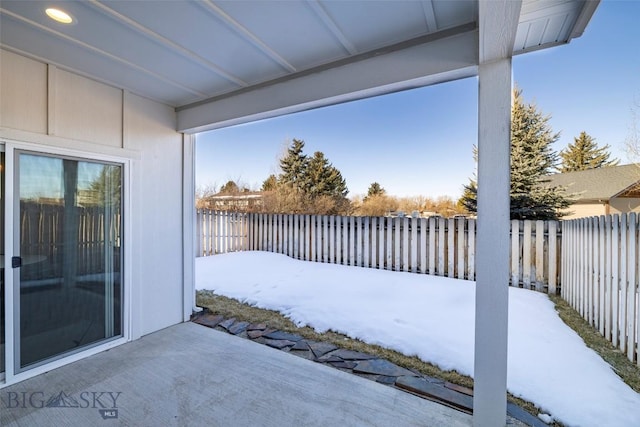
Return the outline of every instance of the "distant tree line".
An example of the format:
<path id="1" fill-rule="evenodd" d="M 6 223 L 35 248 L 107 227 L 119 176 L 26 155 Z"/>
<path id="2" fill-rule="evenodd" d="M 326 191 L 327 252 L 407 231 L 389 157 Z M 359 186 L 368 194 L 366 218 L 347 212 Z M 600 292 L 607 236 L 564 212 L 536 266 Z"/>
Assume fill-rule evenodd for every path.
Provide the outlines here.
<path id="1" fill-rule="evenodd" d="M 416 211 L 428 215 L 438 215 L 446 217 L 462 213 L 474 215 L 477 211 L 477 181 L 474 175 L 464 187 L 462 197 L 456 201 L 448 197 L 430 198 L 421 196 L 400 198 L 389 195 L 379 182 L 371 183 L 365 197 L 357 196 L 349 200 L 347 184 L 341 173 L 327 158 L 323 152 L 317 150 L 311 157 L 304 153 L 305 141 L 294 138 L 279 162 L 279 172 L 266 178 L 260 189 L 262 199 L 260 203 L 250 205 L 252 211 L 259 211 L 267 213 L 299 213 L 329 215 L 381 216 L 400 211 L 410 214 Z M 558 219 L 567 214 L 573 200 L 566 188 L 550 186 L 549 175 L 555 172 L 572 172 L 617 165 L 619 160 L 611 158 L 609 145 L 599 146 L 593 137 L 583 131 L 564 149 L 559 152 L 554 151 L 552 146 L 559 138 L 559 133 L 554 133 L 549 123 L 550 117 L 539 111 L 535 104 L 524 102 L 522 91 L 516 88 L 513 93 L 511 125 L 510 192 L 510 211 L 512 219 Z M 251 193 L 250 189 L 230 179 L 217 192 L 215 186 L 201 189 L 197 195 L 197 208 L 212 207 L 206 200 L 223 195 L 234 195 L 241 197 Z M 640 152 L 637 131 L 627 140 L 628 151 L 634 153 Z M 477 163 L 477 150 L 474 146 L 473 154 Z"/>

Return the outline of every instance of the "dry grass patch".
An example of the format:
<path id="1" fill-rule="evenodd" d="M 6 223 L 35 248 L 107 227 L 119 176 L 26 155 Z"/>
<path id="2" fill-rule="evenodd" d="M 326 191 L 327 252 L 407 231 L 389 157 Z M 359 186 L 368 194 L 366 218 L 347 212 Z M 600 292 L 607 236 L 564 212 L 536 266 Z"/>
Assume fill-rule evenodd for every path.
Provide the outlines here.
<path id="1" fill-rule="evenodd" d="M 626 383 L 635 391 L 640 393 L 640 368 L 626 357 L 626 354 L 616 348 L 607 340 L 594 328 L 576 311 L 565 301 L 560 296 L 550 295 L 550 299 L 554 302 L 557 311 L 561 319 L 579 335 L 584 341 L 587 346 L 592 349 L 604 359 L 622 379 Z"/>
<path id="2" fill-rule="evenodd" d="M 223 296 L 217 295 L 210 291 L 197 291 L 196 300 L 197 305 L 208 308 L 212 313 L 221 315 L 225 317 L 253 323 L 264 323 L 272 327 L 286 332 L 295 333 L 311 340 L 329 342 L 339 347 L 350 350 L 358 351 L 378 356 L 407 369 L 412 369 L 423 374 L 473 389 L 473 378 L 463 375 L 455 371 L 444 371 L 433 365 L 423 361 L 415 356 L 410 356 L 376 345 L 368 344 L 360 340 L 350 338 L 343 334 L 332 331 L 320 333 L 309 327 L 298 327 L 290 320 L 277 311 L 258 308 Z M 539 413 L 534 404 L 508 394 L 508 400 L 523 408 L 535 416 Z M 552 424 L 558 426 L 561 424 Z"/>

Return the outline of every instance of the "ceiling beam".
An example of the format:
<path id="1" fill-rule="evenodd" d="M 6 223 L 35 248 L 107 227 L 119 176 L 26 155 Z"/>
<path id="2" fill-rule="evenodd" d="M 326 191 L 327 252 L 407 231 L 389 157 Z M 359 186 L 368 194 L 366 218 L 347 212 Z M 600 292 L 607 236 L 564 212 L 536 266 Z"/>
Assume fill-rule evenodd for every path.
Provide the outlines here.
<path id="1" fill-rule="evenodd" d="M 355 47 L 347 38 L 323 6 L 316 0 L 307 0 L 307 3 L 316 15 L 322 21 L 325 26 L 341 44 L 343 47 L 349 54 L 354 55 L 358 53 L 357 49 Z"/>
<path id="2" fill-rule="evenodd" d="M 199 132 L 310 109 L 397 91 L 476 75 L 478 58 L 477 54 L 478 36 L 475 24 L 468 24 L 360 54 L 251 87 L 178 108 L 178 130 L 182 132 Z"/>
<path id="3" fill-rule="evenodd" d="M 237 21 L 218 6 L 214 4 L 211 0 L 203 0 L 197 3 L 203 6 L 205 10 L 226 24 L 231 29 L 258 49 L 262 53 L 270 59 L 277 63 L 289 72 L 293 72 L 297 71 L 296 68 L 265 43 L 258 37 Z"/>
<path id="4" fill-rule="evenodd" d="M 438 28 L 436 19 L 435 14 L 433 2 L 432 0 L 423 0 L 421 3 L 423 11 L 428 32 L 432 32 L 437 31 Z"/>

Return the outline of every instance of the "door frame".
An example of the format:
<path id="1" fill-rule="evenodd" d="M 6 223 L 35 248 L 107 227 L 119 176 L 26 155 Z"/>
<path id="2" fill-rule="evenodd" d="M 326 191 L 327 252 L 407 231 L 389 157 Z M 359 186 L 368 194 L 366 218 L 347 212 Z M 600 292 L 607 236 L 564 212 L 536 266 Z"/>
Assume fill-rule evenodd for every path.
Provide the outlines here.
<path id="1" fill-rule="evenodd" d="M 133 162 L 131 158 L 79 149 L 31 143 L 0 138 L 0 144 L 4 145 L 5 157 L 5 215 L 5 255 L 4 259 L 5 287 L 5 367 L 4 380 L 0 375 L 0 388 L 13 384 L 125 343 L 131 340 L 132 298 L 131 273 L 132 259 L 131 242 L 132 238 L 131 219 L 132 170 Z M 11 266 L 11 258 L 19 254 L 14 254 L 14 240 L 16 233 L 14 217 L 15 199 L 16 170 L 15 159 L 18 152 L 68 157 L 77 159 L 113 163 L 122 165 L 122 235 L 121 241 L 122 253 L 122 308 L 123 312 L 122 327 L 122 336 L 71 354 L 35 366 L 17 373 L 15 353 L 15 338 L 16 318 L 14 286 L 14 270 Z"/>

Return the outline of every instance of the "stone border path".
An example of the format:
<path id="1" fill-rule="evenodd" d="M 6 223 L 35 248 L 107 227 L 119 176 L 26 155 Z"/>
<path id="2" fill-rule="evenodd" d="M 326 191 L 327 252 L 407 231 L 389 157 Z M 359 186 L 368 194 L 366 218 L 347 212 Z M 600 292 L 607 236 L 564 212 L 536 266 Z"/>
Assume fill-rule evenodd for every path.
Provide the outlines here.
<path id="1" fill-rule="evenodd" d="M 308 340 L 299 335 L 288 333 L 272 328 L 265 324 L 254 324 L 213 314 L 205 308 L 200 314 L 193 315 L 192 322 L 253 341 L 285 352 L 384 384 L 442 404 L 472 415 L 473 393 L 471 389 L 428 376 L 413 370 L 403 368 L 376 356 L 340 348 L 330 343 Z M 547 427 L 544 422 L 513 403 L 507 402 L 508 425 L 527 425 L 533 427 Z"/>

